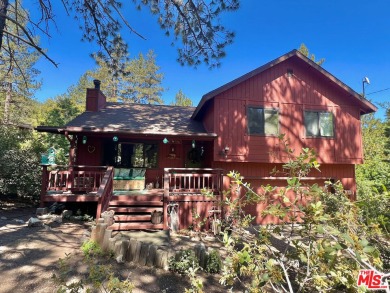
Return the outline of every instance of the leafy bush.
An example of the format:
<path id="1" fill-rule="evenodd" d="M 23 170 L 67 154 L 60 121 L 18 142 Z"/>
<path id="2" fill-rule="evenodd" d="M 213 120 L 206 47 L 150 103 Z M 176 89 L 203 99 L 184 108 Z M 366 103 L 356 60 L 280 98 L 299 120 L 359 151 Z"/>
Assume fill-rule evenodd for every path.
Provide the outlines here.
<path id="1" fill-rule="evenodd" d="M 221 271 L 222 263 L 220 255 L 218 251 L 216 250 L 212 250 L 209 254 L 208 259 L 207 257 L 206 269 L 205 267 L 206 272 L 211 273 L 218 273 Z"/>
<path id="2" fill-rule="evenodd" d="M 189 249 L 185 250 L 181 250 L 177 252 L 175 256 L 171 257 L 168 262 L 169 266 L 169 270 L 174 271 L 172 272 L 177 272 L 180 274 L 188 274 L 190 271 L 190 269 L 197 269 L 199 266 L 199 262 L 193 250 Z"/>
<path id="3" fill-rule="evenodd" d="M 38 199 L 40 191 L 41 178 L 40 159 L 39 155 L 42 151 L 42 146 L 38 143 L 37 139 L 30 130 L 19 130 L 13 127 L 8 127 L 2 126 L 0 129 L 0 193 L 10 195 L 10 194 L 33 199 Z"/>
<path id="4" fill-rule="evenodd" d="M 85 257 L 85 258 L 89 259 L 93 257 L 103 256 L 104 253 L 102 249 L 99 244 L 95 241 L 91 240 L 88 240 L 82 244 L 81 249 Z"/>
<path id="5" fill-rule="evenodd" d="M 286 187 L 262 186 L 263 193 L 257 194 L 248 183 L 242 181 L 241 175 L 235 172 L 228 174 L 234 186 L 240 186 L 246 190 L 246 194 L 238 198 L 226 197 L 225 203 L 235 224 L 235 231 L 230 236 L 225 232 L 224 241 L 229 256 L 225 259 L 221 280 L 223 284 L 230 285 L 244 277 L 251 281 L 243 283 L 248 291 L 319 292 L 336 290 L 343 291 L 358 291 L 356 282 L 359 269 L 383 269 L 379 252 L 372 238 L 372 229 L 362 224 L 358 206 L 346 197 L 340 182 L 332 186 L 334 193 L 329 192 L 328 187 L 323 188 L 315 184 L 310 185 L 301 180 L 308 175 L 312 168 L 319 169 L 314 150 L 303 149 L 301 154 L 294 158 L 292 150 L 285 144 L 289 160 L 280 172 L 287 178 Z M 251 224 L 251 216 L 247 215 L 243 207 L 250 204 L 262 204 L 266 206 L 262 216 L 269 215 L 279 220 L 280 225 L 271 225 L 256 227 Z M 249 226 L 254 233 L 250 235 L 241 232 Z"/>
<path id="6" fill-rule="evenodd" d="M 86 258 L 86 264 L 88 267 L 88 276 L 79 281 L 67 282 L 72 270 L 69 265 L 70 255 L 68 255 L 63 259 L 59 259 L 58 265 L 59 275 L 53 274 L 52 279 L 58 284 L 57 293 L 63 293 L 72 292 L 76 293 L 81 292 L 103 292 L 112 293 L 116 292 L 125 293 L 131 293 L 134 288 L 134 284 L 127 279 L 121 280 L 115 276 L 110 265 L 104 264 L 99 264 L 99 258 L 95 258 L 93 262 L 90 258 Z M 97 250 L 96 245 L 91 242 L 85 245 L 85 249 L 90 252 Z M 94 290 L 92 290 L 91 285 Z"/>

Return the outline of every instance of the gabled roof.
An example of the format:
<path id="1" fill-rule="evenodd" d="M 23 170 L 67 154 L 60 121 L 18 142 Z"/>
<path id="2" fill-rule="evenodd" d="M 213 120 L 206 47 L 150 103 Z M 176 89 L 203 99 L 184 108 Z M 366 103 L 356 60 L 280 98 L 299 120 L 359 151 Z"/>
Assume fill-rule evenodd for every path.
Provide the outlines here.
<path id="1" fill-rule="evenodd" d="M 116 132 L 132 134 L 139 134 L 194 136 L 202 136 L 215 137 L 215 134 L 209 133 L 205 130 L 201 122 L 190 119 L 195 107 L 189 107 L 172 106 L 162 105 L 140 104 L 107 103 L 106 107 L 96 112 L 85 112 L 75 118 L 64 127 L 60 128 L 56 127 L 48 127 L 42 126 L 37 128 L 38 131 L 62 133 L 66 131 L 70 133 L 81 132 Z"/>
<path id="2" fill-rule="evenodd" d="M 297 50 L 292 50 L 284 55 L 242 76 L 215 89 L 204 95 L 195 110 L 192 116 L 193 119 L 196 119 L 204 106 L 205 106 L 206 102 L 212 99 L 216 96 L 229 89 L 249 79 L 254 76 L 259 74 L 272 67 L 288 59 L 293 58 L 298 58 L 312 67 L 322 74 L 328 79 L 333 82 L 352 96 L 359 104 L 362 110 L 362 114 L 365 114 L 377 111 L 377 107 L 365 99 L 351 88 L 338 79 L 323 68 L 305 56 Z"/>

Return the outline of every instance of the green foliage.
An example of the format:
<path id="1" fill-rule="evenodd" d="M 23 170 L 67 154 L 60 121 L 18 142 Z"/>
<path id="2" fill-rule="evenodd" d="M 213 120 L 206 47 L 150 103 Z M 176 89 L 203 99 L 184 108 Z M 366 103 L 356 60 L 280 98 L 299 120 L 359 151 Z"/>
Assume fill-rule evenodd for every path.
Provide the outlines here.
<path id="1" fill-rule="evenodd" d="M 250 184 L 243 182 L 240 174 L 233 172 L 227 175 L 232 178 L 232 185 L 244 188 L 248 192 L 235 201 L 229 195 L 224 203 L 228 208 L 235 228 L 230 235 L 225 231 L 224 242 L 229 255 L 225 260 L 222 274 L 221 283 L 231 285 L 237 280 L 248 280 L 242 283 L 250 292 L 268 291 L 319 292 L 334 290 L 344 291 L 357 290 L 356 281 L 359 269 L 383 269 L 380 254 L 381 249 L 373 235 L 378 234 L 372 228 L 364 225 L 361 221 L 361 214 L 358 206 L 349 200 L 343 191 L 341 184 L 328 182 L 328 186 L 323 188 L 315 184 L 305 184 L 302 178 L 307 176 L 312 168 L 319 168 L 314 151 L 305 148 L 300 155 L 294 157 L 294 152 L 289 148 L 288 141 L 283 140 L 286 152 L 289 159 L 280 172 L 288 178 L 285 187 L 263 186 L 261 195 L 254 192 Z M 250 220 L 244 211 L 243 207 L 250 204 L 262 204 L 266 206 L 262 216 L 269 215 L 279 220 L 280 225 L 252 226 Z M 244 232 L 248 227 L 253 233 Z"/>
<path id="2" fill-rule="evenodd" d="M 168 262 L 169 268 L 171 271 L 179 273 L 184 275 L 189 273 L 190 269 L 194 269 L 199 268 L 199 262 L 193 250 L 189 249 L 185 250 L 181 250 L 177 252 L 175 256 L 170 258 Z"/>
<path id="3" fill-rule="evenodd" d="M 17 127 L 9 126 L 2 126 L 0 129 L 0 193 L 5 194 L 12 194 L 33 199 L 37 199 L 39 195 L 40 191 L 41 174 L 40 171 L 40 153 L 43 151 L 41 146 L 37 140 L 36 135 L 32 130 L 24 130 Z"/>
<path id="4" fill-rule="evenodd" d="M 356 166 L 356 177 L 358 188 L 358 199 L 369 194 L 380 194 L 385 190 L 390 188 L 390 165 L 388 161 L 386 161 L 388 156 L 385 154 L 386 146 L 385 129 L 386 123 L 383 123 L 380 119 L 376 119 L 373 114 L 370 114 L 362 116 L 362 130 L 363 140 L 364 160 L 364 164 Z"/>
<path id="5" fill-rule="evenodd" d="M 95 257 L 99 257 L 103 256 L 104 253 L 100 246 L 96 241 L 90 240 L 85 242 L 84 242 L 81 247 L 81 249 L 85 257 L 85 258 L 90 259 Z"/>
<path id="6" fill-rule="evenodd" d="M 26 27 L 29 16 L 27 11 L 20 10 L 16 12 L 10 11 L 8 17 L 18 19 L 19 23 L 18 25 L 8 19 L 5 22 L 5 29 L 8 33 L 4 35 L 3 42 L 3 47 L 0 51 L 0 79 L 1 83 L 0 92 L 0 100 L 2 107 L 0 110 L 1 121 L 5 124 L 33 124 L 37 104 L 32 98 L 36 90 L 40 88 L 41 84 L 37 77 L 41 73 L 34 67 L 39 58 L 39 54 L 26 43 L 20 40 L 26 37 Z M 31 36 L 30 42 L 34 41 L 39 44 L 35 36 Z"/>
<path id="7" fill-rule="evenodd" d="M 53 274 L 52 278 L 58 285 L 57 293 L 62 293 L 69 292 L 73 293 L 86 292 L 95 292 L 97 289 L 99 292 L 122 293 L 131 293 L 134 288 L 134 284 L 127 279 L 121 280 L 114 274 L 110 265 L 106 264 L 99 264 L 100 256 L 102 255 L 99 247 L 93 241 L 88 241 L 83 245 L 82 250 L 87 257 L 85 259 L 85 263 L 88 268 L 88 276 L 76 281 L 68 282 L 69 277 L 74 269 L 70 265 L 71 256 L 69 253 L 64 259 L 60 258 L 58 262 L 58 275 Z"/>
<path id="8" fill-rule="evenodd" d="M 321 59 L 316 61 L 315 59 L 315 55 L 311 53 L 310 55 L 309 50 L 303 42 L 298 49 L 298 51 L 302 53 L 302 54 L 310 59 L 314 62 L 321 66 L 325 61 L 325 58 L 321 58 Z"/>
<path id="9" fill-rule="evenodd" d="M 218 66 L 225 53 L 226 46 L 232 43 L 234 38 L 234 33 L 224 27 L 220 22 L 220 16 L 225 12 L 238 10 L 240 1 L 236 0 L 224 0 L 207 2 L 203 1 L 180 1 L 133 0 L 135 10 L 145 6 L 155 16 L 166 35 L 173 38 L 172 45 L 177 42 L 178 60 L 181 65 L 198 65 L 203 62 L 211 67 Z M 121 36 L 123 32 L 135 34 L 142 39 L 146 39 L 134 29 L 130 19 L 125 17 L 123 1 L 104 0 L 91 3 L 79 0 L 62 0 L 63 10 L 68 16 L 76 19 L 82 32 L 82 40 L 96 43 L 100 49 L 101 58 L 109 63 L 113 70 L 121 70 L 120 66 L 114 62 L 118 55 L 127 55 L 128 46 Z M 34 48 L 51 62 L 57 65 L 46 53 L 44 49 L 40 48 L 29 33 L 33 31 L 39 32 L 43 35 L 49 35 L 50 24 L 56 23 L 56 18 L 61 17 L 55 9 L 54 1 L 47 1 L 34 3 L 31 9 L 36 10 L 35 17 L 27 18 L 28 21 L 26 31 L 29 35 L 20 37 L 24 43 L 28 44 Z M 23 13 L 23 5 L 17 0 L 18 5 L 9 5 L 5 12 L 12 22 L 19 24 L 23 18 L 14 16 Z M 1 43 L 3 37 L 8 35 L 3 22 L 0 22 L 0 47 L 5 47 L 6 42 Z M 147 25 L 141 22 L 138 26 Z"/>
<path id="10" fill-rule="evenodd" d="M 179 106 L 192 107 L 193 105 L 192 100 L 183 93 L 181 89 L 180 89 L 178 93 L 175 96 L 175 101 L 170 103 L 172 104 L 170 105 Z"/>
<path id="11" fill-rule="evenodd" d="M 197 271 L 201 268 L 197 267 L 197 268 L 190 267 L 188 271 L 187 272 L 187 276 L 189 276 L 190 280 L 191 288 L 189 289 L 185 288 L 185 293 L 203 293 L 203 284 L 202 280 L 199 279 L 197 275 Z"/>
<path id="12" fill-rule="evenodd" d="M 164 89 L 161 85 L 162 80 L 164 75 L 159 72 L 160 68 L 156 63 L 156 57 L 151 49 L 146 56 L 140 53 L 137 58 L 130 59 L 126 56 L 119 56 L 115 61 L 121 68 L 120 72 L 113 71 L 107 63 L 98 56 L 100 55 L 94 55 L 98 68 L 92 71 L 88 71 L 87 74 L 94 79 L 98 79 L 102 81 L 101 87 L 104 94 L 105 94 L 109 101 L 129 103 L 159 104 L 163 104 L 161 96 Z"/>
<path id="13" fill-rule="evenodd" d="M 212 250 L 209 254 L 207 260 L 205 271 L 212 274 L 220 272 L 222 267 L 222 263 L 220 255 L 218 251 L 216 250 Z"/>

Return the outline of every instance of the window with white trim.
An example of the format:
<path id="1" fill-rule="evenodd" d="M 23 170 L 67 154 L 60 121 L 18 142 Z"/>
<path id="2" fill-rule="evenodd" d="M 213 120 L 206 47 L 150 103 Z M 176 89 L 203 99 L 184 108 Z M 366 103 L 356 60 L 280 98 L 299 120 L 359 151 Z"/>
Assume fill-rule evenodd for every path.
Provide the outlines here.
<path id="1" fill-rule="evenodd" d="M 333 115 L 331 112 L 321 111 L 304 111 L 304 121 L 306 133 L 306 137 L 334 137 L 334 128 Z"/>
<path id="2" fill-rule="evenodd" d="M 247 107 L 248 131 L 248 135 L 279 135 L 279 114 L 277 109 L 269 109 L 261 107 Z"/>

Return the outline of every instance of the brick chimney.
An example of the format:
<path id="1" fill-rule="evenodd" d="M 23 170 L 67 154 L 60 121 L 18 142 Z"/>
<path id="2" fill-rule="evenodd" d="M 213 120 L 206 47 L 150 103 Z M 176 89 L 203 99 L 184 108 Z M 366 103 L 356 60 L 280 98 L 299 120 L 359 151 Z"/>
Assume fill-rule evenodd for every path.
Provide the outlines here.
<path id="1" fill-rule="evenodd" d="M 100 91 L 100 87 L 101 81 L 99 80 L 94 80 L 94 87 L 93 89 L 89 88 L 87 89 L 86 98 L 86 111 L 92 112 L 96 112 L 105 107 L 106 103 L 106 98 L 104 94 Z"/>

